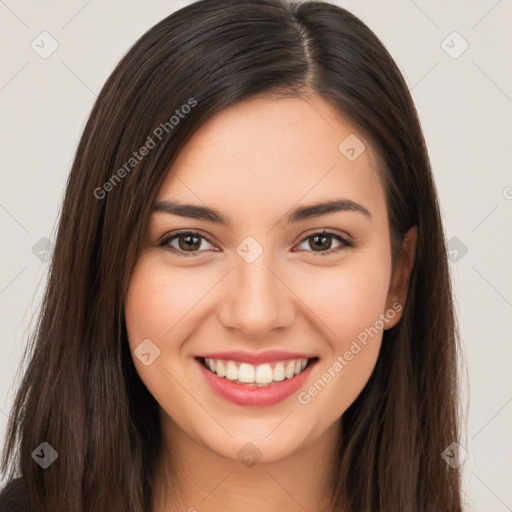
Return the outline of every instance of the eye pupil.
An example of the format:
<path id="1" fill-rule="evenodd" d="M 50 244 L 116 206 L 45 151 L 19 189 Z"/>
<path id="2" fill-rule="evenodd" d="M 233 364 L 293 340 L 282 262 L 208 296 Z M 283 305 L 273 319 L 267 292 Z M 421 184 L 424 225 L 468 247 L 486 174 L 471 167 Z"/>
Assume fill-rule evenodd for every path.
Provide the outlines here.
<path id="1" fill-rule="evenodd" d="M 329 243 L 325 243 L 326 240 L 330 240 L 330 236 L 318 235 L 312 237 L 314 241 L 315 245 L 319 240 L 323 240 L 324 241 L 323 245 L 322 242 L 319 247 L 321 248 L 319 249 L 329 249 L 331 244 Z M 310 244 L 310 246 L 314 249 L 312 250 L 317 250 L 314 246 Z"/>
<path id="2" fill-rule="evenodd" d="M 197 249 L 200 247 L 201 243 L 200 239 L 197 237 L 190 235 L 183 235 L 178 238 L 179 242 L 180 249 L 186 250 L 187 249 Z M 186 242 L 184 244 L 180 243 L 186 238 Z M 195 238 L 198 242 L 192 242 Z"/>

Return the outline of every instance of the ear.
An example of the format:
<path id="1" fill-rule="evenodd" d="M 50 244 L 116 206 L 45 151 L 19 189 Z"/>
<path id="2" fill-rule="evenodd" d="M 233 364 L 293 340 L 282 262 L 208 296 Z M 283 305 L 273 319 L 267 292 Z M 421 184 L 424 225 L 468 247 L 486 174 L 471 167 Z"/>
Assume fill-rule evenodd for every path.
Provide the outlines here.
<path id="1" fill-rule="evenodd" d="M 398 323 L 402 316 L 405 303 L 407 296 L 407 290 L 410 276 L 414 265 L 417 242 L 417 227 L 415 226 L 408 231 L 403 240 L 400 254 L 394 268 L 388 292 L 386 303 L 386 311 L 391 310 L 396 313 L 386 324 L 386 329 L 393 327 Z"/>

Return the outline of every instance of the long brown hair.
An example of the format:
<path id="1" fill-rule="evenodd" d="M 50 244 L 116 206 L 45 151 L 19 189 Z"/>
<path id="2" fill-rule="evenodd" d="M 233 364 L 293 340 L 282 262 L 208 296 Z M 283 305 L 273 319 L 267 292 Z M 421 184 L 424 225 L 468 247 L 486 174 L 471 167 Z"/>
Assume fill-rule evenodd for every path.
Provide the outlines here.
<path id="1" fill-rule="evenodd" d="M 82 512 L 93 510 L 147 512 L 151 511 L 152 478 L 162 445 L 157 403 L 138 377 L 130 355 L 123 313 L 125 295 L 157 191 L 177 154 L 195 132 L 216 113 L 255 94 L 298 96 L 308 88 L 330 102 L 367 136 L 382 159 L 394 259 L 410 226 L 418 227 L 417 251 L 402 320 L 384 334 L 379 360 L 365 388 L 342 417 L 342 441 L 332 484 L 333 510 L 361 512 L 392 511 L 461 512 L 460 470 L 449 466 L 440 455 L 458 437 L 457 336 L 444 235 L 427 151 L 413 101 L 398 67 L 373 32 L 355 16 L 341 8 L 325 2 L 289 2 L 278 0 L 202 0 L 173 13 L 144 34 L 124 56 L 104 85 L 83 132 L 67 184 L 50 272 L 39 321 L 25 353 L 28 363 L 11 412 L 2 464 L 3 472 L 23 483 L 27 503 L 33 511 Z M 58 460 L 43 470 L 30 455 L 44 441 L 58 452 Z"/>

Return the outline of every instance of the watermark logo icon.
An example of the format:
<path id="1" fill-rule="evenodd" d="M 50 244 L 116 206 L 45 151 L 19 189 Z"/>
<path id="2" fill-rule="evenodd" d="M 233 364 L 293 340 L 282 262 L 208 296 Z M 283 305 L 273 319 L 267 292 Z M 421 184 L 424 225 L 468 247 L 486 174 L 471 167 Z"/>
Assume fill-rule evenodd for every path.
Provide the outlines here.
<path id="1" fill-rule="evenodd" d="M 49 443 L 43 442 L 31 453 L 32 457 L 43 469 L 47 469 L 58 457 L 58 454 Z"/>
<path id="2" fill-rule="evenodd" d="M 448 255 L 451 262 L 456 263 L 462 259 L 468 251 L 467 247 L 460 239 L 456 237 L 452 237 L 448 242 L 447 246 L 448 248 Z"/>
<path id="3" fill-rule="evenodd" d="M 452 442 L 441 454 L 441 456 L 449 466 L 455 469 L 461 466 L 467 458 L 468 458 L 469 454 L 461 445 L 456 442 Z"/>
<path id="4" fill-rule="evenodd" d="M 153 343 L 150 339 L 144 339 L 134 350 L 134 355 L 146 366 L 150 365 L 159 357 L 161 352 L 157 345 Z"/>
<path id="5" fill-rule="evenodd" d="M 54 243 L 46 237 L 42 237 L 32 248 L 32 252 L 41 262 L 45 263 L 49 261 L 53 253 Z"/>
<path id="6" fill-rule="evenodd" d="M 247 263 L 252 263 L 262 254 L 263 250 L 262 246 L 251 236 L 248 236 L 237 246 L 236 251 Z"/>
<path id="7" fill-rule="evenodd" d="M 262 456 L 262 452 L 251 442 L 247 442 L 237 453 L 238 459 L 246 466 L 250 468 L 256 464 L 260 460 Z"/>
<path id="8" fill-rule="evenodd" d="M 366 148 L 364 143 L 354 134 L 350 134 L 339 144 L 338 149 L 349 161 L 354 161 L 364 152 Z"/>
<path id="9" fill-rule="evenodd" d="M 47 59 L 58 49 L 59 45 L 57 41 L 51 34 L 46 31 L 42 31 L 31 43 L 31 48 L 43 59 Z"/>
<path id="10" fill-rule="evenodd" d="M 461 34 L 456 31 L 452 31 L 441 43 L 441 48 L 453 59 L 457 59 L 469 48 L 469 43 L 463 38 Z"/>

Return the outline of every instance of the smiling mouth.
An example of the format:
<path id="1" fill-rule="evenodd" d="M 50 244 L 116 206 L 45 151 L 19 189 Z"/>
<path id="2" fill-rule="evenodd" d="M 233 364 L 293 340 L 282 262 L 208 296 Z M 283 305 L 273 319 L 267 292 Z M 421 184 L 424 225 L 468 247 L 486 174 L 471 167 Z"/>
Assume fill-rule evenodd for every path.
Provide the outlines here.
<path id="1" fill-rule="evenodd" d="M 201 364 L 209 371 L 220 377 L 238 384 L 255 387 L 269 387 L 284 381 L 292 379 L 301 373 L 318 360 L 318 357 L 306 359 L 290 359 L 256 365 L 237 361 L 198 357 Z"/>

